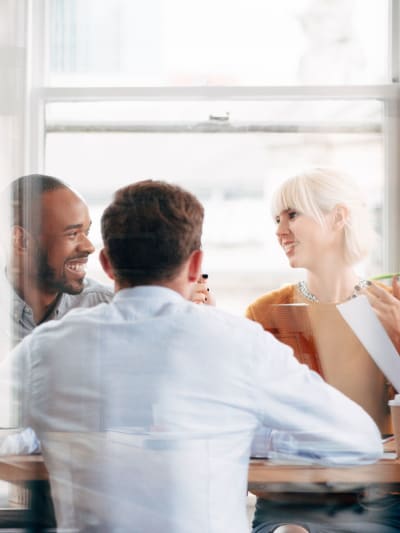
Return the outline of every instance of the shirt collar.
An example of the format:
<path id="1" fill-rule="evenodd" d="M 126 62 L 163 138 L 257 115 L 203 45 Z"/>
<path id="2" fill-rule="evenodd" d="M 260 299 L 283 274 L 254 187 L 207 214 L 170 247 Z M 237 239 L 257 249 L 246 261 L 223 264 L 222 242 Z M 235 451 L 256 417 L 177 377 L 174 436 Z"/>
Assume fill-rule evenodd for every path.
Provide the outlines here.
<path id="1" fill-rule="evenodd" d="M 12 313 L 15 320 L 19 320 L 23 315 L 26 312 L 30 310 L 30 308 L 22 298 L 18 295 L 13 286 L 9 280 L 7 276 L 6 267 L 1 269 L 1 281 L 4 288 L 7 290 L 3 293 L 7 295 L 8 302 L 11 304 L 10 309 Z"/>
<path id="2" fill-rule="evenodd" d="M 11 286 L 12 294 L 12 308 L 14 316 L 14 318 L 18 320 L 27 312 L 31 309 L 22 298 L 19 297 L 19 296 Z"/>
<path id="3" fill-rule="evenodd" d="M 33 313 L 31 308 L 18 294 L 15 290 L 8 278 L 4 269 L 3 275 L 4 281 L 8 285 L 11 296 L 11 308 L 14 320 L 21 320 L 27 317 L 33 324 Z M 64 293 L 62 293 L 57 297 L 57 301 L 54 308 L 51 313 L 51 316 L 55 316 L 58 314 L 58 310 L 64 298 Z"/>
<path id="4" fill-rule="evenodd" d="M 166 287 L 153 285 L 147 285 L 145 286 L 138 286 L 130 288 L 125 288 L 118 291 L 113 298 L 114 302 L 117 301 L 123 301 L 129 299 L 136 298 L 160 300 L 164 301 L 173 302 L 178 302 L 184 300 L 183 296 L 174 290 L 170 289 Z"/>

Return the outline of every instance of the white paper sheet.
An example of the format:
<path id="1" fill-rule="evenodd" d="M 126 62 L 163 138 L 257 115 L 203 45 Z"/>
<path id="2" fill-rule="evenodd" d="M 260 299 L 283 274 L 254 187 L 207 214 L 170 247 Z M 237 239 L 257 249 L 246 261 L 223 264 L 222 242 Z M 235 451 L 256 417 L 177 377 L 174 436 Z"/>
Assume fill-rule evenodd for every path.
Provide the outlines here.
<path id="1" fill-rule="evenodd" d="M 342 304 L 337 305 L 339 312 L 351 328 L 377 365 L 396 390 L 400 393 L 400 357 L 393 344 L 369 303 L 366 296 L 362 295 Z"/>

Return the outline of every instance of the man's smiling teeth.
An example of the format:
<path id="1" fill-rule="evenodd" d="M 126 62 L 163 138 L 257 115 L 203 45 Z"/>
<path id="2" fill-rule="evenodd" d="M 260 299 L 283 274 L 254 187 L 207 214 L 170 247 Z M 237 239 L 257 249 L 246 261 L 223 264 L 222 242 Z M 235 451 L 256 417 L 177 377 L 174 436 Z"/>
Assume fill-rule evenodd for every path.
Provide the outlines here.
<path id="1" fill-rule="evenodd" d="M 71 263 L 73 262 L 71 262 L 66 264 L 66 268 L 74 272 L 85 272 L 86 270 L 86 263 L 78 262 Z"/>

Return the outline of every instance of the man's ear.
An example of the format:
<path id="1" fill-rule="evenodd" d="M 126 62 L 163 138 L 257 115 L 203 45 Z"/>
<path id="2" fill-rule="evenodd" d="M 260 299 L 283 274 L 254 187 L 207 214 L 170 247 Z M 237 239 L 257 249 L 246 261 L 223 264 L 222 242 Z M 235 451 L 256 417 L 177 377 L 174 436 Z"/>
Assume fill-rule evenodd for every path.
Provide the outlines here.
<path id="1" fill-rule="evenodd" d="M 202 266 L 203 252 L 200 250 L 196 250 L 191 253 L 189 258 L 188 269 L 188 282 L 196 282 L 200 276 L 202 270 Z"/>
<path id="2" fill-rule="evenodd" d="M 15 224 L 12 228 L 12 247 L 15 253 L 23 253 L 27 251 L 30 244 L 31 239 L 31 235 L 22 227 Z"/>
<path id="3" fill-rule="evenodd" d="M 108 276 L 110 279 L 115 280 L 115 276 L 108 256 L 106 250 L 103 248 L 100 252 L 99 256 L 100 262 L 104 271 Z"/>

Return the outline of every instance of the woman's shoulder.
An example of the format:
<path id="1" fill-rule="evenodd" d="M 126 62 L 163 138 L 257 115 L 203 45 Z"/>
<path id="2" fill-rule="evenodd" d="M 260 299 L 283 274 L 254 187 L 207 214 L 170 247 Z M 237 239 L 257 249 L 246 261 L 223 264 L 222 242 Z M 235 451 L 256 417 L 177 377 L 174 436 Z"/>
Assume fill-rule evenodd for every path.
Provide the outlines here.
<path id="1" fill-rule="evenodd" d="M 294 302 L 295 298 L 296 284 L 289 284 L 265 294 L 258 298 L 247 307 L 246 314 L 247 318 L 260 322 L 260 318 L 265 315 L 265 311 L 268 305 L 275 304 L 289 304 Z"/>

